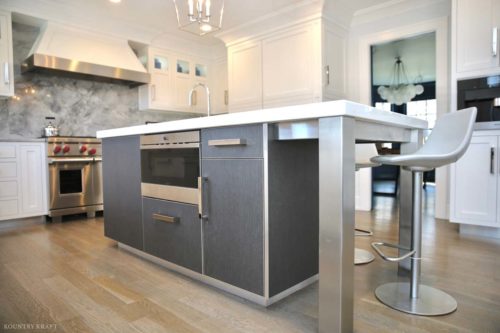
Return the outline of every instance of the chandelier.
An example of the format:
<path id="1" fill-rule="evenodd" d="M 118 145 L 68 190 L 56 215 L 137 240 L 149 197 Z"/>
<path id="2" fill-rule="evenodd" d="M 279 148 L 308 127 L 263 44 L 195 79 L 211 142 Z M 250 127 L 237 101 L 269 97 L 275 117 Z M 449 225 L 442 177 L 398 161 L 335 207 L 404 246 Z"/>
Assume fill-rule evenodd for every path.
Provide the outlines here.
<path id="1" fill-rule="evenodd" d="M 382 99 L 386 100 L 390 103 L 401 105 L 408 102 L 413 99 L 417 95 L 423 94 L 424 89 L 421 84 L 414 85 L 409 83 L 406 73 L 404 65 L 400 57 L 396 57 L 396 60 L 394 65 L 392 74 L 391 83 L 389 87 L 383 86 L 379 86 L 377 90 Z"/>
<path id="2" fill-rule="evenodd" d="M 176 9 L 177 19 L 179 29 L 201 36 L 219 30 L 222 26 L 222 22 L 224 7 L 224 0 L 173 0 Z"/>

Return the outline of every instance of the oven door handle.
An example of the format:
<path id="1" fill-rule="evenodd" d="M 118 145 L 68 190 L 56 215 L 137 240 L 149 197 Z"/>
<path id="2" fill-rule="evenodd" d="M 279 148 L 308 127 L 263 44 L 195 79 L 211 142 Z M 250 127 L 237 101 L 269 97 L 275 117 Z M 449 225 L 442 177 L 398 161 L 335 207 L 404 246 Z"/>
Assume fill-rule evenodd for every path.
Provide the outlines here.
<path id="1" fill-rule="evenodd" d="M 97 157 L 95 158 L 48 158 L 48 164 L 61 163 L 87 163 L 103 161 L 101 157 Z"/>
<path id="2" fill-rule="evenodd" d="M 77 157 L 73 158 L 69 157 L 70 158 L 65 157 L 61 158 L 62 157 L 57 157 L 53 158 L 49 158 L 48 160 L 49 164 L 58 163 L 90 163 L 96 161 L 102 160 L 100 157 L 99 160 L 93 158 L 83 157 Z"/>

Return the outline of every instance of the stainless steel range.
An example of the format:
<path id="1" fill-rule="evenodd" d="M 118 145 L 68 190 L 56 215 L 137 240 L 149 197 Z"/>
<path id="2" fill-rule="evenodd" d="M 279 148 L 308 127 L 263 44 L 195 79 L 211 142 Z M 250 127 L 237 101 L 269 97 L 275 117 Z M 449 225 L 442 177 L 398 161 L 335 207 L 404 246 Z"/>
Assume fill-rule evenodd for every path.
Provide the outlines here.
<path id="1" fill-rule="evenodd" d="M 47 139 L 48 145 L 49 181 L 50 196 L 49 215 L 55 221 L 60 221 L 62 216 L 67 215 L 81 213 L 87 213 L 87 217 L 94 217 L 96 211 L 103 211 L 102 172 L 102 157 L 101 142 L 99 139 L 86 137 L 50 137 Z"/>

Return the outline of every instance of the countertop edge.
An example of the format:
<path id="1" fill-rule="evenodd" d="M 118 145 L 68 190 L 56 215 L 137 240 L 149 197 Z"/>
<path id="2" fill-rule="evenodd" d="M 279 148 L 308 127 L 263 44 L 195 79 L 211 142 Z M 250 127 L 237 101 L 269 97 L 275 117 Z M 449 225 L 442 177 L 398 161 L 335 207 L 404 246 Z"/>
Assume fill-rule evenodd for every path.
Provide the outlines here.
<path id="1" fill-rule="evenodd" d="M 97 138 L 104 138 L 157 133 L 220 127 L 265 123 L 272 123 L 307 120 L 338 116 L 349 116 L 376 123 L 391 124 L 395 126 L 408 127 L 418 129 L 427 129 L 428 125 L 427 121 L 412 117 L 378 109 L 365 105 L 345 100 L 306 104 L 300 105 L 234 113 L 207 117 L 202 117 L 178 120 L 159 123 L 103 130 L 97 132 Z"/>

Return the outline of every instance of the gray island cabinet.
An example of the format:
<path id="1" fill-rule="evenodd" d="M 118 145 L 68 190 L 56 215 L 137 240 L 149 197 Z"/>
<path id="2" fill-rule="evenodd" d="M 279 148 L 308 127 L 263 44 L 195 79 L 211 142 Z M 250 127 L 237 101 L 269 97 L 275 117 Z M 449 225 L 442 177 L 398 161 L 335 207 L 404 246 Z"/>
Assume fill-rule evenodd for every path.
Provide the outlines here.
<path id="1" fill-rule="evenodd" d="M 315 281 L 318 271 L 318 174 L 317 141 L 281 142 L 270 139 L 276 135 L 275 126 L 265 124 L 201 129 L 200 164 L 200 175 L 203 180 L 203 219 L 198 213 L 198 206 L 141 196 L 140 189 L 141 170 L 139 136 L 104 138 L 105 220 L 105 234 L 120 243 L 163 260 L 170 264 L 170 268 L 184 268 L 183 272 L 198 278 L 207 277 L 218 286 L 262 304 L 269 304 L 285 296 L 300 286 L 304 286 Z M 175 217 L 175 223 L 164 223 L 153 218 L 154 214 Z M 296 245 L 301 243 L 307 245 L 303 248 Z M 270 181 L 269 174 L 274 175 Z"/>
<path id="2" fill-rule="evenodd" d="M 268 305 L 319 279 L 318 294 L 318 332 L 353 332 L 354 218 L 355 143 L 386 142 L 400 143 L 402 153 L 410 153 L 421 147 L 426 121 L 343 100 L 335 101 L 189 119 L 99 131 L 96 135 L 104 141 L 105 234 L 116 240 L 121 248 L 196 279 L 263 305 Z M 201 134 L 200 183 L 197 192 L 202 200 L 191 200 L 192 205 L 176 212 L 179 203 L 153 201 L 140 195 L 140 154 L 137 135 L 183 132 L 197 130 Z M 411 172 L 402 169 L 400 178 L 399 244 L 409 247 L 411 240 Z M 170 228 L 157 226 L 144 217 L 158 210 L 177 226 Z M 402 261 L 399 266 L 403 271 L 409 264 Z M 106 147 L 118 147 L 113 153 Z M 196 217 L 195 208 L 202 212 Z"/>
<path id="3" fill-rule="evenodd" d="M 103 164 L 103 197 L 106 207 L 104 214 L 104 232 L 106 236 L 127 245 L 137 249 L 143 249 L 142 201 L 141 192 L 141 180 L 140 137 L 137 135 L 111 138 L 104 139 L 101 147 L 106 160 Z"/>

